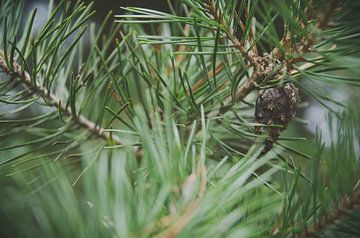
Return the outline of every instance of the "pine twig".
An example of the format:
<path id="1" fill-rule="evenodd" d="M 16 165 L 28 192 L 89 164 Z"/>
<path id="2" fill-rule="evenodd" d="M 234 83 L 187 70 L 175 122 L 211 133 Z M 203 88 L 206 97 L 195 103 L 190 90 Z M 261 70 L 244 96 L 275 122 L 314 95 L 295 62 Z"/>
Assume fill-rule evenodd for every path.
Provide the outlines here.
<path id="1" fill-rule="evenodd" d="M 221 14 L 217 12 L 216 5 L 215 7 L 215 3 L 213 0 L 209 0 L 206 5 L 208 10 L 214 19 L 216 21 L 225 29 L 227 29 L 225 32 L 229 40 L 233 43 L 234 47 L 238 49 L 244 58 L 252 65 L 256 68 L 260 67 L 259 66 L 258 62 L 256 59 L 257 55 L 254 55 L 247 51 L 245 48 L 233 33 L 230 33 L 225 23 Z"/>
<path id="2" fill-rule="evenodd" d="M 58 109 L 66 116 L 79 126 L 87 131 L 92 135 L 98 138 L 100 138 L 107 142 L 111 142 L 117 145 L 124 145 L 124 143 L 118 136 L 110 134 L 110 132 L 107 132 L 105 128 L 100 127 L 90 120 L 81 114 L 77 115 L 73 115 L 70 107 L 66 107 L 56 96 L 43 87 L 38 85 L 34 85 L 28 72 L 24 71 L 20 65 L 16 62 L 13 62 L 13 69 L 9 69 L 6 63 L 5 57 L 2 51 L 0 51 L 0 67 L 2 71 L 13 79 L 16 79 L 33 92 L 33 93 L 38 95 L 45 99 L 45 100 L 48 105 Z M 136 155 L 141 155 L 141 146 L 134 146 Z"/>
<path id="3" fill-rule="evenodd" d="M 351 211 L 358 210 L 359 212 L 360 200 L 360 189 L 358 188 L 352 195 L 350 198 L 347 197 L 343 199 L 338 207 L 334 209 L 335 211 L 333 215 L 329 217 L 327 216 L 321 217 L 323 218 L 319 221 L 317 220 L 302 232 L 301 231 L 302 236 L 308 238 L 317 237 L 317 235 L 333 225 L 335 225 L 335 222 L 341 220 L 346 219 L 346 217 Z"/>
<path id="4" fill-rule="evenodd" d="M 272 57 L 265 53 L 263 57 L 246 50 L 237 37 L 228 30 L 226 30 L 226 36 L 234 45 L 240 52 L 241 54 L 249 63 L 254 68 L 254 72 L 248 80 L 240 86 L 233 97 L 231 96 L 225 99 L 218 111 L 213 111 L 207 114 L 206 117 L 218 116 L 227 112 L 234 104 L 234 102 L 238 102 L 243 100 L 249 93 L 256 89 L 257 85 L 261 83 L 267 74 L 273 71 L 274 67 L 272 61 Z M 212 16 L 215 21 L 219 22 L 225 29 L 227 28 L 225 24 L 222 19 L 221 14 L 217 10 L 214 1 L 208 0 L 206 5 L 208 10 Z M 278 73 L 283 71 L 282 66 Z M 281 75 L 276 75 L 273 77 L 278 77 Z"/>
<path id="5" fill-rule="evenodd" d="M 207 182 L 207 171 L 205 165 L 200 162 L 199 160 L 197 165 L 196 174 L 190 174 L 185 180 L 183 187 L 189 186 L 189 184 L 195 182 L 196 178 L 200 178 L 200 185 L 199 190 L 198 197 L 188 203 L 183 213 L 177 218 L 172 216 L 170 217 L 165 217 L 159 220 L 172 220 L 166 223 L 173 224 L 156 236 L 156 238 L 173 238 L 182 231 L 191 220 L 194 215 L 199 207 L 201 201 L 205 195 Z"/>
<path id="6" fill-rule="evenodd" d="M 270 73 L 273 73 L 274 66 L 271 61 L 279 58 L 279 49 L 274 47 L 270 54 L 264 54 L 264 56 L 260 56 L 252 54 L 245 50 L 235 35 L 230 34 L 226 31 L 227 36 L 230 41 L 232 41 L 235 46 L 241 53 L 244 58 L 255 68 L 249 79 L 241 85 L 237 90 L 234 96 L 230 96 L 223 101 L 219 109 L 208 113 L 206 117 L 218 116 L 223 114 L 230 110 L 235 103 L 241 101 L 249 94 L 256 89 L 259 84 L 263 82 L 264 78 Z M 285 70 L 288 75 L 293 75 L 298 73 L 298 69 L 297 71 L 293 64 L 305 60 L 301 57 L 287 62 L 284 60 L 279 63 L 283 66 L 273 74 L 273 78 L 281 78 Z M 329 24 L 331 18 L 339 6 L 338 1 L 333 0 L 327 10 L 319 21 L 316 27 L 321 30 L 325 29 Z M 304 37 L 296 49 L 298 53 L 305 53 L 309 51 L 309 48 L 315 44 L 311 34 Z M 222 26 L 226 27 L 221 20 L 221 18 L 217 12 L 214 1 L 209 0 L 207 6 L 208 6 L 208 10 L 213 16 L 214 20 L 218 21 Z M 301 66 L 302 69 L 312 67 L 307 63 Z M 285 43 L 286 39 L 284 38 L 281 42 Z M 287 34 L 284 34 L 288 37 L 291 37 Z"/>

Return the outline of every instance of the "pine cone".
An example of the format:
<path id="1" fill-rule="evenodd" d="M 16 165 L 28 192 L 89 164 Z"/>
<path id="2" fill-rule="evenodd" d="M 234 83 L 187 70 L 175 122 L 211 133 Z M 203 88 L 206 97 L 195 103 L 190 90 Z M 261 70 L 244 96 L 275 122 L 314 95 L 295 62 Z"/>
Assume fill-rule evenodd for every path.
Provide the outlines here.
<path id="1" fill-rule="evenodd" d="M 257 123 L 268 125 L 276 125 L 282 127 L 269 127 L 269 137 L 265 141 L 265 147 L 262 153 L 263 154 L 267 153 L 273 146 L 273 145 L 277 140 L 281 132 L 286 129 L 290 121 L 295 117 L 297 105 L 300 101 L 298 89 L 293 83 L 287 83 L 283 86 L 278 88 L 273 88 L 267 89 L 260 93 L 256 101 L 255 115 L 255 119 Z M 263 128 L 257 125 L 255 128 L 257 134 L 261 134 L 263 132 Z"/>

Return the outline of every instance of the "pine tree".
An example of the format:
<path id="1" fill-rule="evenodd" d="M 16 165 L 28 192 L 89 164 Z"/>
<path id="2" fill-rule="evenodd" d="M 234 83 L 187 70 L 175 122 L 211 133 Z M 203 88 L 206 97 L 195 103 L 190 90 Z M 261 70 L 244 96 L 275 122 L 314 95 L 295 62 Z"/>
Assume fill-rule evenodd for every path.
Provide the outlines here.
<path id="1" fill-rule="evenodd" d="M 135 7 L 121 8 L 126 14 L 109 13 L 99 27 L 91 21 L 94 11 L 92 4 L 64 0 L 57 4 L 50 2 L 47 22 L 39 32 L 34 31 L 35 8 L 28 16 L 23 10 L 24 1 L 2 0 L 0 4 L 0 155 L 1 186 L 0 223 L 2 237 L 360 237 L 360 170 L 359 159 L 360 111 L 357 103 L 360 69 L 359 21 L 360 2 L 350 0 L 317 1 L 307 0 L 255 1 L 228 0 L 200 0 L 164 1 L 169 7 L 169 13 Z M 329 138 L 325 138 L 319 129 L 314 137 L 305 131 L 301 112 L 312 100 L 328 111 Z M 348 96 L 346 100 L 335 99 L 330 92 Z"/>

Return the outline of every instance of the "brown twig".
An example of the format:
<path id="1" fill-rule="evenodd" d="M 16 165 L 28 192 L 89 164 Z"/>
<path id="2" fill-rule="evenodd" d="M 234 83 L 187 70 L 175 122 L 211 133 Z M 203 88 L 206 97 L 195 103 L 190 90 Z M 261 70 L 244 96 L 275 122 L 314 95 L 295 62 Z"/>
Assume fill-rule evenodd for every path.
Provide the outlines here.
<path id="1" fill-rule="evenodd" d="M 45 88 L 39 85 L 34 85 L 28 72 L 24 71 L 21 66 L 17 63 L 13 61 L 13 68 L 11 69 L 7 66 L 4 54 L 0 50 L 0 67 L 2 71 L 13 79 L 16 79 L 25 86 L 33 93 L 42 97 L 47 104 L 61 111 L 64 115 L 70 119 L 76 124 L 87 131 L 94 136 L 102 139 L 107 142 L 111 142 L 117 145 L 124 145 L 124 143 L 117 135 L 113 135 L 104 128 L 99 127 L 99 126 L 81 114 L 77 115 L 73 115 L 71 109 L 62 103 L 60 99 L 59 99 Z M 141 154 L 141 150 L 140 146 L 134 146 L 135 151 L 137 156 Z"/>
<path id="2" fill-rule="evenodd" d="M 309 33 L 304 35 L 301 39 L 300 43 L 293 48 L 292 49 L 290 43 L 291 39 L 291 35 L 289 31 L 284 33 L 284 35 L 280 42 L 281 45 L 285 48 L 285 52 L 290 54 L 295 53 L 300 54 L 300 56 L 293 58 L 289 59 L 285 59 L 288 66 L 289 70 L 293 68 L 292 66 L 296 63 L 304 61 L 303 54 L 312 51 L 311 47 L 318 41 L 318 30 L 322 30 L 328 27 L 330 22 L 331 18 L 338 7 L 340 6 L 337 0 L 332 0 L 329 5 L 329 6 L 324 12 L 324 13 L 319 15 L 318 18 L 317 23 L 314 27 Z M 314 18 L 312 13 L 310 9 L 312 5 L 309 5 L 306 14 L 308 19 Z M 278 60 L 281 57 L 279 48 L 275 48 L 272 53 L 277 56 Z M 305 27 L 305 23 L 301 23 L 301 27 Z"/>
<path id="3" fill-rule="evenodd" d="M 233 43 L 234 47 L 238 49 L 242 56 L 252 65 L 256 68 L 258 68 L 258 63 L 256 59 L 256 55 L 254 55 L 247 51 L 245 48 L 233 33 L 228 30 L 226 24 L 223 20 L 222 16 L 217 10 L 214 1 L 209 0 L 206 5 L 208 10 L 214 19 L 216 21 L 225 29 L 227 29 L 225 32 L 229 40 Z"/>
<path id="4" fill-rule="evenodd" d="M 204 77 L 199 80 L 193 85 L 192 85 L 191 89 L 194 93 L 195 92 L 203 85 L 208 81 L 204 78 Z M 225 64 L 221 63 L 217 65 L 215 69 L 215 75 L 217 75 L 224 69 L 224 65 Z M 214 75 L 213 71 L 212 71 L 208 72 L 208 73 L 207 77 L 210 78 L 214 77 Z"/>
<path id="5" fill-rule="evenodd" d="M 198 195 L 198 197 L 188 203 L 183 213 L 178 217 L 171 216 L 169 217 L 167 216 L 159 220 L 166 220 L 166 223 L 171 224 L 169 227 L 156 236 L 156 238 L 173 238 L 183 230 L 186 225 L 190 222 L 192 217 L 194 216 L 198 208 L 201 201 L 205 195 L 206 190 L 207 178 L 207 172 L 206 167 L 203 160 L 199 158 L 196 170 L 196 174 L 192 174 L 187 177 L 184 182 L 183 187 L 190 186 L 196 182 L 196 178 L 200 178 L 200 185 Z"/>
<path id="6" fill-rule="evenodd" d="M 179 234 L 182 229 L 187 225 L 193 216 L 195 212 L 199 205 L 199 200 L 195 200 L 189 204 L 184 212 L 176 221 L 172 226 L 159 234 L 160 235 L 154 236 L 157 238 L 170 238 L 174 237 L 178 234 Z"/>

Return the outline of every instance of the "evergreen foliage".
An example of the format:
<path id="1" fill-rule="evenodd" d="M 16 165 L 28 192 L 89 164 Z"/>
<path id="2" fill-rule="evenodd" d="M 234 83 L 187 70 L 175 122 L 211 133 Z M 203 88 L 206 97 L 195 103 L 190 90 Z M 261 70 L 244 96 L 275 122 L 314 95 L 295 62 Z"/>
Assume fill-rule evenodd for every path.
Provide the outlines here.
<path id="1" fill-rule="evenodd" d="M 123 7 L 124 14 L 109 13 L 99 27 L 90 21 L 94 11 L 92 4 L 65 0 L 56 4 L 50 2 L 47 22 L 38 33 L 34 29 L 35 9 L 27 16 L 23 11 L 24 1 L 2 0 L 0 4 L 0 182 L 0 237 L 360 237 L 360 155 L 360 109 L 357 104 L 360 69 L 360 20 L 356 14 L 360 9 L 360 2 L 348 0 L 320 1 L 304 0 L 256 1 L 226 0 L 200 0 L 164 1 L 169 7 L 169 13 L 135 7 Z M 297 106 L 298 114 L 287 126 L 255 123 L 256 97 L 265 90 L 280 87 L 290 83 L 299 88 L 301 101 Z M 327 110 L 330 136 L 325 144 L 320 129 L 314 137 L 304 131 L 304 121 L 300 112 L 313 100 Z M 264 141 L 268 140 L 270 131 L 282 131 L 271 150 L 264 154 Z M 349 96 L 344 100 L 337 100 L 330 94 L 334 92 Z M 265 133 L 257 134 L 258 127 L 265 128 Z"/>

